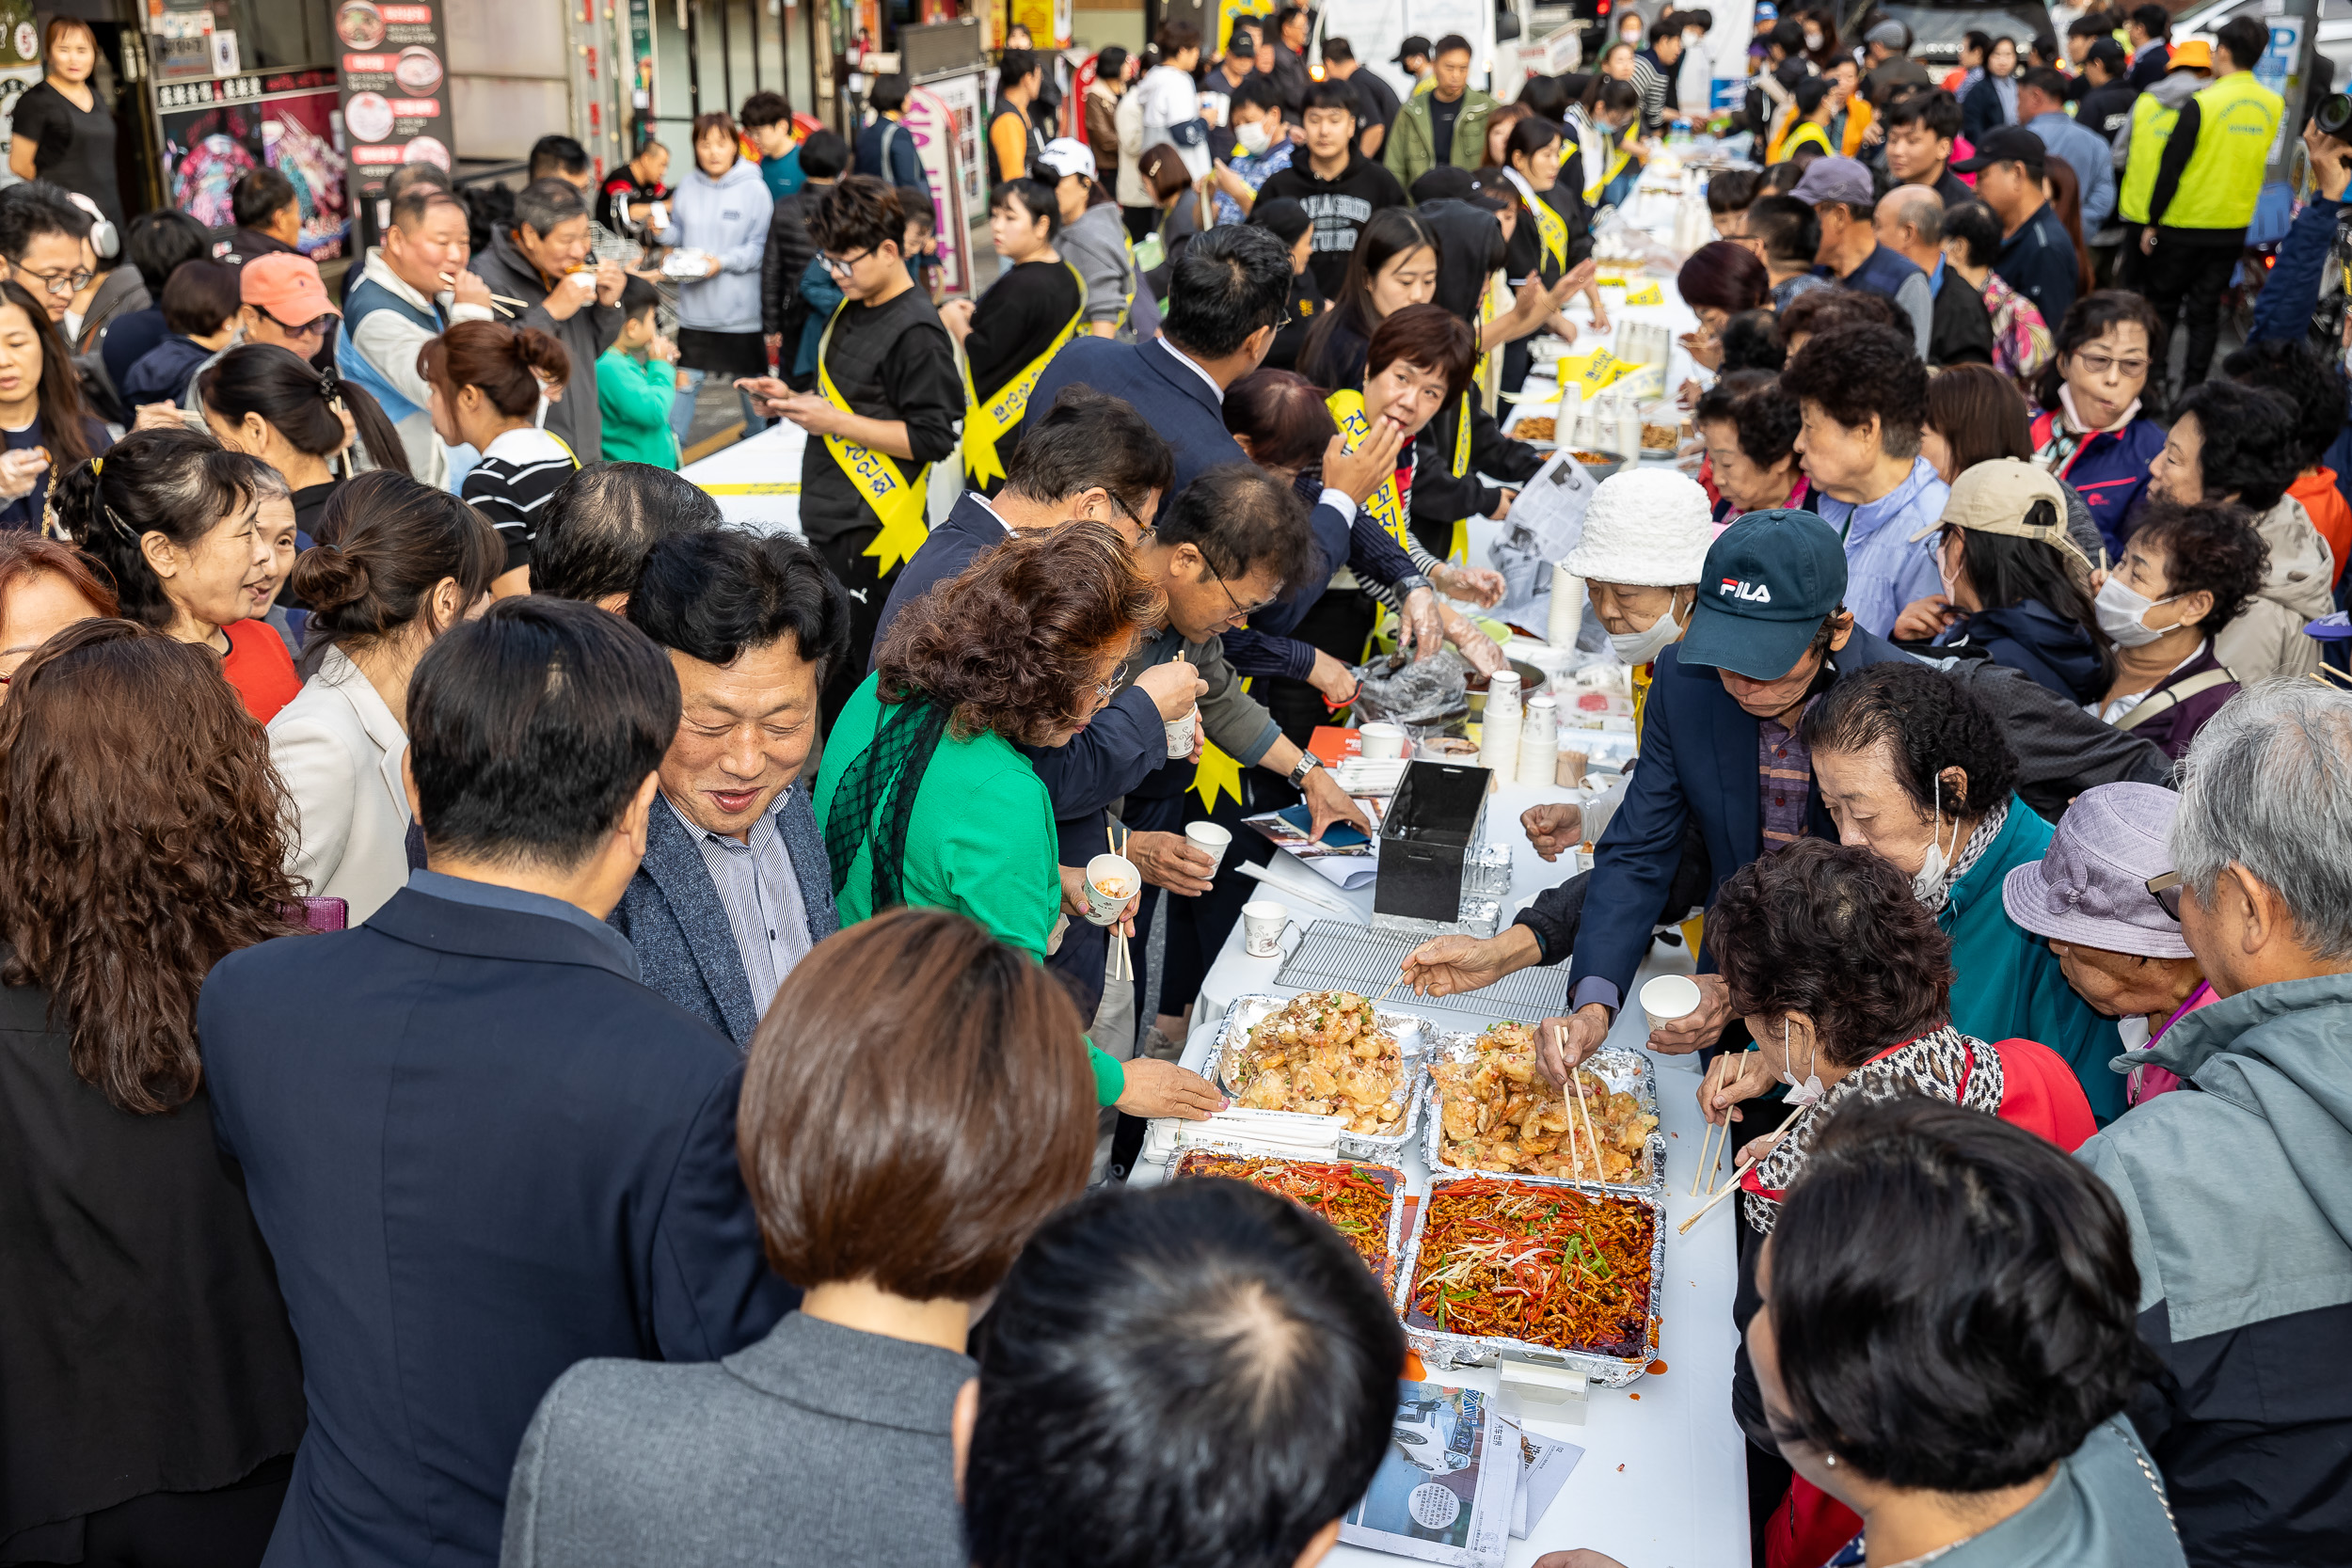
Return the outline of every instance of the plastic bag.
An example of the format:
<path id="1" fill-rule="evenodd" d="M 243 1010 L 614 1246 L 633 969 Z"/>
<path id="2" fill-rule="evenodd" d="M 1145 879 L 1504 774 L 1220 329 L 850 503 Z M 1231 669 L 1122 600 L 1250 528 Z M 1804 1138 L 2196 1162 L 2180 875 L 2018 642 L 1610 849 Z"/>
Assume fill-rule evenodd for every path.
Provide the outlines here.
<path id="1" fill-rule="evenodd" d="M 1375 719 L 1400 723 L 1425 723 L 1467 711 L 1470 664 L 1450 645 L 1428 659 L 1409 661 L 1391 672 L 1386 660 L 1375 660 L 1356 672 L 1362 684 L 1356 703 L 1358 720 Z"/>

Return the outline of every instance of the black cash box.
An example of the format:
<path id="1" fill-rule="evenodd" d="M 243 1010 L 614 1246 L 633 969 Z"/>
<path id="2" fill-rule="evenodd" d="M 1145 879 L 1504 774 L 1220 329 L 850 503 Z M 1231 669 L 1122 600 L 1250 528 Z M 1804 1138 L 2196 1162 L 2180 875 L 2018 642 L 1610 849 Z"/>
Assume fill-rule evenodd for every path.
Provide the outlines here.
<path id="1" fill-rule="evenodd" d="M 1379 872 L 1375 885 L 1375 914 L 1454 924 L 1461 918 L 1465 861 L 1483 838 L 1483 822 L 1493 773 L 1484 767 L 1416 759 L 1409 764 L 1380 828 Z"/>

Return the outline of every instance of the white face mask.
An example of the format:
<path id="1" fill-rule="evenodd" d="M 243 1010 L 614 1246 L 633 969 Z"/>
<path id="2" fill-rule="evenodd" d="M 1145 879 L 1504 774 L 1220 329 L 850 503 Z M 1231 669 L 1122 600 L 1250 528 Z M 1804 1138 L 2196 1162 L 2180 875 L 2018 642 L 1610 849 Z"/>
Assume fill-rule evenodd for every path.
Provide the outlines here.
<path id="1" fill-rule="evenodd" d="M 1931 840 L 1918 871 L 1912 877 L 1912 889 L 1915 898 L 1922 902 L 1935 901 L 1944 893 L 1949 871 L 1950 857 L 1960 848 L 1958 821 L 1950 850 L 1947 850 L 1943 843 L 1940 809 L 1940 778 L 1935 784 L 1935 805 Z"/>
<path id="2" fill-rule="evenodd" d="M 1804 33 L 1804 44 L 1807 51 L 1817 51 L 1821 48 L 1823 40 L 1820 31 L 1808 28 Z"/>
<path id="3" fill-rule="evenodd" d="M 1660 615 L 1646 630 L 1626 634 L 1609 633 L 1610 641 L 1618 655 L 1628 665 L 1638 666 L 1653 662 L 1661 651 L 1680 635 L 1684 624 L 1676 620 L 1670 607 L 1668 612 Z"/>
<path id="4" fill-rule="evenodd" d="M 2143 622 L 2145 612 L 2155 606 L 2171 602 L 2180 595 L 2168 595 L 2165 599 L 2152 600 L 2133 590 L 2116 576 L 2110 576 L 2098 593 L 2093 608 L 2101 629 L 2120 647 L 2136 648 L 2151 644 L 2174 627 L 2152 628 Z"/>
<path id="5" fill-rule="evenodd" d="M 1639 47 L 1642 40 L 1642 30 L 1637 27 L 1621 30 L 1621 41 Z"/>
<path id="6" fill-rule="evenodd" d="M 1948 602 L 1956 600 L 1956 584 L 1947 562 L 1947 555 L 1954 553 L 1940 546 L 1936 552 L 1938 562 L 1939 577 L 1945 599 Z"/>
<path id="7" fill-rule="evenodd" d="M 1240 145 L 1248 155 L 1255 156 L 1263 155 L 1270 144 L 1270 137 L 1264 119 L 1236 127 L 1235 135 Z"/>
<path id="8" fill-rule="evenodd" d="M 1802 1085 L 1793 1075 L 1789 1042 L 1790 1028 L 1788 1019 L 1784 1016 L 1784 1067 L 1780 1076 L 1790 1091 L 1786 1097 L 1787 1103 L 1796 1111 L 1819 1102 L 1825 1097 L 1826 1091 L 1817 1072 L 1818 1049 L 1809 1050 L 1807 1073 Z"/>
<path id="9" fill-rule="evenodd" d="M 1704 35 L 1695 29 L 1686 29 L 1681 36 L 1682 46 L 1686 51 L 1694 48 Z"/>

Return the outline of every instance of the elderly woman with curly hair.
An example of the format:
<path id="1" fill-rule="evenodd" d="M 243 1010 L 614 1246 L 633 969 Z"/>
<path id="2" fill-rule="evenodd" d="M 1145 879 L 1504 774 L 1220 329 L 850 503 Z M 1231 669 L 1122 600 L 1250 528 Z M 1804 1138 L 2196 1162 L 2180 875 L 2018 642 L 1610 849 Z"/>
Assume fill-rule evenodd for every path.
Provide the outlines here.
<path id="1" fill-rule="evenodd" d="M 1741 1180 L 1740 1283 L 1733 1312 L 1742 1333 L 1758 1306 L 1755 1271 L 1786 1194 L 1804 1172 L 1822 1132 L 1849 1103 L 1917 1095 L 1972 1107 L 2024 1126 L 2071 1152 L 2095 1131 L 2090 1109 L 2065 1061 L 2030 1038 L 1988 1041 L 1954 1024 L 1952 943 L 1895 866 L 1867 849 L 1806 839 L 1744 866 L 1724 882 L 1708 915 L 1708 942 L 1756 1049 L 1711 1066 L 1699 1095 L 1709 1122 L 1742 1120 L 1739 1105 L 1786 1083 L 1792 1113 L 1776 1136 L 1755 1139 L 1739 1150 L 1740 1164 L 1756 1161 Z M 1855 1533 L 1860 1520 L 1800 1479 L 1774 1518 L 1772 1562 L 1820 1564 Z M 1744 1346 L 1735 1361 L 1734 1413 L 1758 1450 L 1748 1455 L 1753 1467 L 1778 1463 L 1775 1442 Z M 1790 1538 L 1820 1545 L 1818 1556 L 1779 1550 Z"/>
<path id="2" fill-rule="evenodd" d="M 966 913 L 1000 940 L 1043 960 L 1066 903 L 1051 798 L 1022 749 L 1066 746 L 1111 699 L 1143 632 L 1162 620 L 1166 598 L 1136 568 L 1121 535 L 1104 523 L 1080 521 L 1000 545 L 902 611 L 876 653 L 875 669 L 850 698 L 829 737 L 813 802 L 831 864 L 834 895 L 844 928 L 899 904 Z M 1098 1101 L 1139 1116 L 1208 1115 L 1220 1101 L 1197 1076 L 1156 1061 L 1122 1064 L 1095 1051 Z"/>
<path id="3" fill-rule="evenodd" d="M 2020 765 L 1992 714 L 1960 682 L 1926 665 L 1905 662 L 1878 665 L 1839 683 L 1809 706 L 1800 725 L 1824 803 L 1847 846 L 1868 849 L 1908 879 L 1915 897 L 1949 940 L 1952 963 L 1961 976 L 1952 1006 L 1954 1023 L 1973 1036 L 1993 1041 L 2020 1037 L 2047 1045 L 2069 1064 L 2102 1123 L 2125 1110 L 2124 1082 L 2106 1066 L 2122 1050 L 2114 1021 L 2099 1016 L 2069 985 L 2047 943 L 2009 919 L 2001 892 L 2008 871 L 2046 854 L 2053 828 L 2014 794 Z"/>
<path id="4" fill-rule="evenodd" d="M 298 1355 L 269 1256 L 235 1170 L 216 1151 L 194 1018 L 206 972 L 226 954 L 294 930 L 295 890 L 283 871 L 285 798 L 270 764 L 266 741 L 208 649 L 119 619 L 84 619 L 56 632 L 12 674 L 0 724 L 0 1255 L 8 1259 L 8 1288 L 0 1291 L 0 1386 L 8 1389 L 9 1441 L 0 1445 L 0 1544 L 10 1561 L 193 1560 L 140 1543 L 204 1543 L 217 1563 L 258 1563 L 271 1535 L 305 1420 Z"/>

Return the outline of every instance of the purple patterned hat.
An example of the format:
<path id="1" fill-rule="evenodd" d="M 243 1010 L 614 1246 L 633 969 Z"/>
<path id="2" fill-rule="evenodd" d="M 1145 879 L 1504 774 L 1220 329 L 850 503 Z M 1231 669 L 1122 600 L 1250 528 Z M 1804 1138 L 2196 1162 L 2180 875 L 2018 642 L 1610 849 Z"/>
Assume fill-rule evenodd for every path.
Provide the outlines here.
<path id="1" fill-rule="evenodd" d="M 2038 935 L 2087 947 L 2153 958 L 2191 958 L 2180 927 L 2146 889 L 2145 881 L 2175 868 L 2169 839 L 2180 797 L 2160 785 L 2118 782 L 2095 787 L 2078 797 L 2058 824 L 2043 859 L 2012 868 L 2003 883 L 2004 909 L 2014 924 Z"/>

